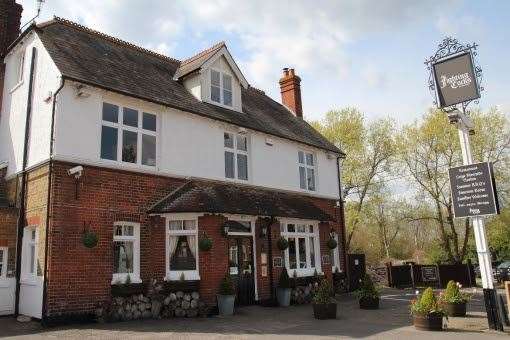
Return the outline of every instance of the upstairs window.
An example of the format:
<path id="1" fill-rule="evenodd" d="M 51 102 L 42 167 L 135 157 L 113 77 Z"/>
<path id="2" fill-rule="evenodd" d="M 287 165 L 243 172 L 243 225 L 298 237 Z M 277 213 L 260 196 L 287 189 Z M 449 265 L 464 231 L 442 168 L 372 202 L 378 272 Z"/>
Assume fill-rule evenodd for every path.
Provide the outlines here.
<path id="1" fill-rule="evenodd" d="M 112 284 L 125 283 L 129 275 L 131 282 L 140 282 L 139 261 L 140 263 L 140 243 L 139 224 L 130 222 L 116 222 L 114 225 L 113 243 L 114 247 L 114 260 L 113 277 Z"/>
<path id="2" fill-rule="evenodd" d="M 232 91 L 232 77 L 229 75 L 215 70 L 211 70 L 211 101 L 222 104 L 227 106 L 232 107 L 232 100 L 233 96 Z"/>
<path id="3" fill-rule="evenodd" d="M 313 153 L 302 151 L 298 151 L 298 162 L 299 170 L 300 188 L 305 190 L 314 191 L 316 190 L 316 166 L 315 157 Z"/>
<path id="4" fill-rule="evenodd" d="M 130 108 L 125 107 L 121 109 L 116 105 L 108 103 L 103 103 L 102 118 L 101 151 L 101 158 L 104 159 L 148 166 L 156 166 L 157 118 L 155 114 L 140 111 Z"/>
<path id="5" fill-rule="evenodd" d="M 224 132 L 224 146 L 225 168 L 225 178 L 236 179 L 247 181 L 248 179 L 248 141 L 245 135 Z"/>

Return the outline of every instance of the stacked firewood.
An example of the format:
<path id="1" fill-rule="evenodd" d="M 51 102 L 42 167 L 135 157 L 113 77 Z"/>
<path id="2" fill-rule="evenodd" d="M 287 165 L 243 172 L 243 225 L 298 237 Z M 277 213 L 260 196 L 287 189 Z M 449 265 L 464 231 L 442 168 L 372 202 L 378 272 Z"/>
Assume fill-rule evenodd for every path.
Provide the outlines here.
<path id="1" fill-rule="evenodd" d="M 174 317 L 192 317 L 203 316 L 207 315 L 207 307 L 204 302 L 200 300 L 200 296 L 198 292 L 186 293 L 179 291 L 175 293 L 171 293 L 164 299 L 163 304 L 163 308 L 161 316 L 165 318 Z"/>
<path id="2" fill-rule="evenodd" d="M 303 304 L 310 303 L 317 288 L 315 284 L 311 283 L 305 286 L 298 286 L 292 289 L 291 296 L 291 303 L 296 304 Z"/>

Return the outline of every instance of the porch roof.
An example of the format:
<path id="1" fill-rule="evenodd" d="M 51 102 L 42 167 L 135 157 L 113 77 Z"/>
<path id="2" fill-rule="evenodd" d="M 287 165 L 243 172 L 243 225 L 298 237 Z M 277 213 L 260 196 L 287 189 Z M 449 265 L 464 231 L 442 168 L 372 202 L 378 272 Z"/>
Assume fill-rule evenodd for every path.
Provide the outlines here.
<path id="1" fill-rule="evenodd" d="M 316 205 L 311 197 L 278 191 L 258 188 L 251 186 L 220 182 L 208 182 L 192 180 L 185 183 L 148 209 L 148 213 L 154 214 L 163 213 L 173 213 L 196 212 L 219 213 L 259 216 L 269 216 L 295 218 L 322 221 L 331 221 L 335 219 Z"/>

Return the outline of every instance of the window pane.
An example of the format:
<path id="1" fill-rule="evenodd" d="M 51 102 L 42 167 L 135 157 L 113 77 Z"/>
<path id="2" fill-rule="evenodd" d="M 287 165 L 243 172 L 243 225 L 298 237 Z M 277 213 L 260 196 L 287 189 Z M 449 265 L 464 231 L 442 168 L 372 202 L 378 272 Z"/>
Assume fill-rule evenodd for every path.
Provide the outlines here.
<path id="1" fill-rule="evenodd" d="M 216 71 L 212 70 L 211 71 L 211 84 L 216 86 L 219 87 L 220 87 L 220 73 Z"/>
<path id="2" fill-rule="evenodd" d="M 299 163 L 304 164 L 304 153 L 301 151 L 299 151 L 298 154 L 298 159 Z"/>
<path id="3" fill-rule="evenodd" d="M 238 135 L 236 136 L 237 142 L 237 150 L 247 151 L 247 140 L 246 136 Z"/>
<path id="4" fill-rule="evenodd" d="M 233 134 L 229 133 L 224 133 L 224 146 L 230 148 L 234 148 L 234 143 Z"/>
<path id="5" fill-rule="evenodd" d="M 4 250 L 2 250 L 4 249 L 0 250 L 0 277 L 4 276 Z"/>
<path id="6" fill-rule="evenodd" d="M 303 233 L 306 232 L 306 226 L 304 225 L 297 225 L 297 232 Z"/>
<path id="7" fill-rule="evenodd" d="M 33 230 L 31 232 L 31 237 L 32 241 L 35 241 L 36 237 L 36 232 L 37 231 Z"/>
<path id="8" fill-rule="evenodd" d="M 101 159 L 117 160 L 117 150 L 118 134 L 118 130 L 115 128 L 104 126 L 102 126 L 101 147 Z"/>
<path id="9" fill-rule="evenodd" d="M 295 269 L 297 268 L 296 257 L 296 247 L 295 238 L 290 238 L 288 239 L 289 243 L 288 251 L 289 253 L 289 268 L 291 269 Z"/>
<path id="10" fill-rule="evenodd" d="M 306 181 L 306 177 L 305 168 L 300 166 L 299 168 L 300 184 L 300 188 L 303 189 L 307 189 Z"/>
<path id="11" fill-rule="evenodd" d="M 315 266 L 315 250 L 314 237 L 310 237 L 309 239 L 310 251 L 310 263 L 312 268 L 316 267 Z"/>
<path id="12" fill-rule="evenodd" d="M 314 191 L 315 189 L 315 182 L 314 169 L 307 168 L 307 176 L 308 190 L 310 190 Z"/>
<path id="13" fill-rule="evenodd" d="M 309 153 L 308 153 L 306 155 L 306 164 L 312 166 L 314 165 L 314 159 L 313 154 Z"/>
<path id="14" fill-rule="evenodd" d="M 124 226 L 124 231 L 123 235 L 126 236 L 134 236 L 134 230 L 133 226 L 131 226 L 127 225 L 129 226 Z"/>
<path id="15" fill-rule="evenodd" d="M 30 257 L 29 272 L 30 274 L 34 274 L 35 272 L 35 244 L 31 244 L 30 247 Z"/>
<path id="16" fill-rule="evenodd" d="M 155 166 L 156 164 L 156 137 L 154 136 L 142 134 L 142 164 L 150 166 Z"/>
<path id="17" fill-rule="evenodd" d="M 313 229 L 313 225 L 309 225 L 309 233 L 313 233 L 314 232 Z"/>
<path id="18" fill-rule="evenodd" d="M 135 163 L 136 163 L 137 159 L 137 133 L 131 131 L 123 130 L 123 134 L 122 161 L 126 162 Z"/>
<path id="19" fill-rule="evenodd" d="M 232 92 L 230 91 L 224 90 L 223 93 L 223 104 L 228 106 L 232 106 Z"/>
<path id="20" fill-rule="evenodd" d="M 229 249 L 229 266 L 230 270 L 229 271 L 231 275 L 237 275 L 238 273 L 238 248 L 236 244 L 235 245 L 231 245 Z"/>
<path id="21" fill-rule="evenodd" d="M 125 241 L 121 242 L 116 241 L 114 244 L 114 273 L 133 273 L 133 242 L 129 241 Z"/>
<path id="22" fill-rule="evenodd" d="M 123 227 L 121 226 L 115 226 L 115 236 L 122 236 L 123 232 Z"/>
<path id="23" fill-rule="evenodd" d="M 124 108 L 123 111 L 123 124 L 126 125 L 134 127 L 138 127 L 138 111 L 128 108 Z"/>
<path id="24" fill-rule="evenodd" d="M 293 224 L 288 224 L 288 232 L 295 232 L 295 225 Z"/>
<path id="25" fill-rule="evenodd" d="M 237 156 L 238 175 L 238 179 L 244 180 L 248 180 L 248 163 L 247 165 L 248 160 L 247 155 L 239 154 Z"/>
<path id="26" fill-rule="evenodd" d="M 154 131 L 156 131 L 157 120 L 156 119 L 156 115 L 144 112 L 143 115 L 143 120 L 142 125 L 143 129 Z"/>
<path id="27" fill-rule="evenodd" d="M 225 152 L 225 177 L 228 178 L 234 178 L 234 153 L 226 151 Z"/>
<path id="28" fill-rule="evenodd" d="M 223 88 L 229 91 L 232 91 L 232 77 L 228 75 L 224 74 L 223 75 Z"/>
<path id="29" fill-rule="evenodd" d="M 103 103 L 102 119 L 109 122 L 118 123 L 118 117 L 119 107 L 116 105 L 111 104 L 107 103 Z"/>
<path id="30" fill-rule="evenodd" d="M 189 235 L 187 236 L 171 236 L 169 239 L 169 245 L 168 245 L 170 260 L 170 269 L 174 271 L 183 270 L 196 270 L 196 258 L 195 258 L 197 249 L 196 244 L 196 235 Z"/>
<path id="31" fill-rule="evenodd" d="M 220 103 L 220 88 L 215 86 L 211 86 L 211 100 L 215 102 Z"/>
<path id="32" fill-rule="evenodd" d="M 176 221 L 170 221 L 169 225 L 169 229 L 172 230 L 182 230 L 182 221 L 180 220 Z"/>
<path id="33" fill-rule="evenodd" d="M 299 268 L 305 268 L 307 267 L 306 260 L 306 242 L 305 238 L 298 238 L 299 256 L 299 261 L 300 265 Z"/>
<path id="34" fill-rule="evenodd" d="M 184 230 L 194 230 L 196 229 L 196 225 L 195 220 L 185 220 L 184 223 Z"/>

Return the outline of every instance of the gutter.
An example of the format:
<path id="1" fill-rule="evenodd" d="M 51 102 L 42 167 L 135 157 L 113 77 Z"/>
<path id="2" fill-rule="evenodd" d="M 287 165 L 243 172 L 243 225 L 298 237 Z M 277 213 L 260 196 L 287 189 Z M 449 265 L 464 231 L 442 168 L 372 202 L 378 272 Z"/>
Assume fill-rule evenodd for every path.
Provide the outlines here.
<path id="1" fill-rule="evenodd" d="M 51 123 L 50 148 L 49 155 L 48 176 L 47 199 L 46 201 L 47 207 L 45 241 L 44 267 L 43 284 L 42 312 L 42 319 L 44 323 L 47 317 L 47 288 L 48 282 L 47 278 L 48 268 L 49 231 L 50 223 L 51 189 L 52 181 L 53 159 L 54 137 L 55 115 L 57 96 L 64 86 L 65 81 L 62 77 L 61 80 L 60 85 L 53 95 Z"/>
<path id="2" fill-rule="evenodd" d="M 34 72 L 37 49 L 32 46 L 32 52 L 30 68 L 29 83 L 27 101 L 24 144 L 23 148 L 23 152 L 22 175 L 21 180 L 20 207 L 17 224 L 17 234 L 16 257 L 16 272 L 15 309 L 15 315 L 19 314 L 20 283 L 21 273 L 22 242 L 24 230 L 26 208 L 25 210 L 26 196 L 26 185 L 27 175 L 26 170 L 28 158 L 28 145 L 30 134 L 30 126 L 32 109 L 33 93 Z"/>

